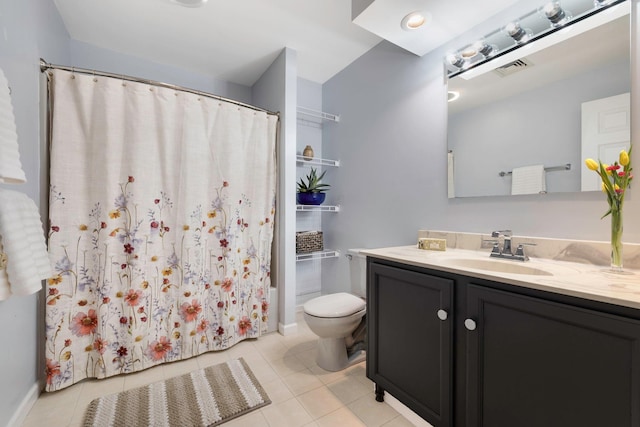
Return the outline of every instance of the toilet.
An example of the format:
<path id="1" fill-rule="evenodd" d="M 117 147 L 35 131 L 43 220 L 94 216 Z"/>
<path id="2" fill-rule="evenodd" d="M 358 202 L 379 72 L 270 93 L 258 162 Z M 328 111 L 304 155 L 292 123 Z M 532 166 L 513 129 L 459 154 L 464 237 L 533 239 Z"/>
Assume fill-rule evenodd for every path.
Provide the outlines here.
<path id="1" fill-rule="evenodd" d="M 357 249 L 350 249 L 347 255 L 350 261 L 351 293 L 343 292 L 325 295 L 307 301 L 303 307 L 305 320 L 310 329 L 319 337 L 316 362 L 319 367 L 328 371 L 339 371 L 353 364 L 365 360 L 365 323 L 366 303 L 364 298 L 366 290 L 366 257 Z"/>

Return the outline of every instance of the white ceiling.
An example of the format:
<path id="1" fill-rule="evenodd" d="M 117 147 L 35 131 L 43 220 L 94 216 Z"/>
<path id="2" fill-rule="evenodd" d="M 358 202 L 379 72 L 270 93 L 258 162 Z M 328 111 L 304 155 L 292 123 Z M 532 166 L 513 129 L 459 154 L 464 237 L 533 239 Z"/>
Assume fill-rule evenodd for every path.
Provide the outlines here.
<path id="1" fill-rule="evenodd" d="M 368 25 L 369 31 L 352 23 L 351 0 L 210 0 L 201 8 L 186 8 L 165 0 L 54 0 L 70 35 L 74 39 L 108 49 L 162 63 L 175 65 L 209 74 L 219 79 L 250 86 L 260 77 L 285 46 L 297 50 L 298 76 L 322 84 L 381 41 L 380 35 L 418 54 L 423 54 L 444 43 L 516 1 L 511 0 L 375 0 L 358 18 L 363 19 L 365 13 L 378 24 Z M 410 34 L 400 29 L 400 20 L 407 14 L 416 10 L 424 10 L 431 13 L 431 23 L 426 29 Z"/>

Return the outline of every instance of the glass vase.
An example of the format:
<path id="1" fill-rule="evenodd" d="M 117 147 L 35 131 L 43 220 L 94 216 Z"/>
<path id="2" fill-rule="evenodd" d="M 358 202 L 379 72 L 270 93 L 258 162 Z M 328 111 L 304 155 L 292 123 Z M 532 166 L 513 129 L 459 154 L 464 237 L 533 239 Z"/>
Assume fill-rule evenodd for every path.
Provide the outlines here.
<path id="1" fill-rule="evenodd" d="M 611 215 L 611 270 L 614 272 L 623 272 L 623 249 L 622 240 L 623 226 L 622 209 L 618 209 L 616 210 L 612 210 Z"/>

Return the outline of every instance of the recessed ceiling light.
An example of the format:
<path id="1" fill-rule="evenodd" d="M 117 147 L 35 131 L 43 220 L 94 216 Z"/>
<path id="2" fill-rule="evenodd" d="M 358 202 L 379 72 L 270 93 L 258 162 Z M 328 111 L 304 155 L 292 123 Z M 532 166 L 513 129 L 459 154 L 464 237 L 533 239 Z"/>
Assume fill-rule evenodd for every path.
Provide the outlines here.
<path id="1" fill-rule="evenodd" d="M 192 7 L 190 8 L 200 7 L 204 5 L 208 0 L 169 0 L 173 3 L 186 7 Z"/>
<path id="2" fill-rule="evenodd" d="M 415 30 L 420 28 L 427 24 L 429 20 L 430 16 L 429 14 L 418 11 L 409 14 L 404 17 L 401 22 L 401 27 L 405 30 Z"/>

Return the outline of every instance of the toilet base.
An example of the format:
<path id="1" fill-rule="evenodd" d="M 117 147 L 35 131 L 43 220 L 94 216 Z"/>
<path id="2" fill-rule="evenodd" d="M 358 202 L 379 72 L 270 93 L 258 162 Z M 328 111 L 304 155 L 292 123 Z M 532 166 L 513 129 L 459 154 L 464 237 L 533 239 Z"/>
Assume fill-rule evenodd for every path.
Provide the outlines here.
<path id="1" fill-rule="evenodd" d="M 334 372 L 342 370 L 351 365 L 365 360 L 366 356 L 366 352 L 363 350 L 359 350 L 354 352 L 348 356 L 345 338 L 320 338 L 318 341 L 316 362 L 319 367 L 325 370 Z"/>

